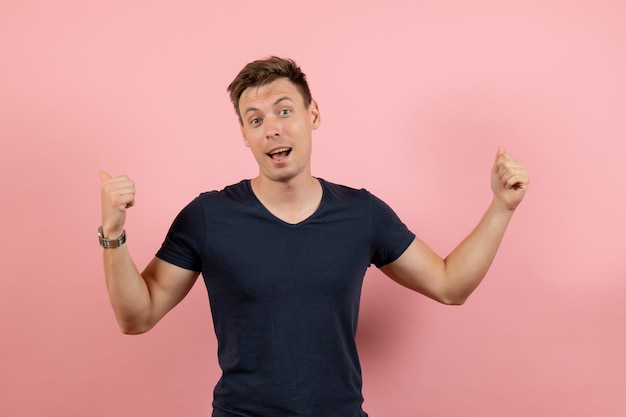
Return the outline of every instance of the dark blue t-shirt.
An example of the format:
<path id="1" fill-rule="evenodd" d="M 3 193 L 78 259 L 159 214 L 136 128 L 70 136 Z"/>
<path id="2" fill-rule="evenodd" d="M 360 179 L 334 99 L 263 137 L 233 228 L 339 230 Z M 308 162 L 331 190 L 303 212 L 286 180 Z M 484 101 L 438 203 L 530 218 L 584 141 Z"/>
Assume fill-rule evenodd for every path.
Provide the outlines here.
<path id="1" fill-rule="evenodd" d="M 214 391 L 213 417 L 267 417 L 296 416 L 325 417 L 362 417 L 368 415 L 362 411 L 361 372 L 355 341 L 363 276 L 371 263 L 379 267 L 398 259 L 415 237 L 386 204 L 366 191 L 333 184 L 320 179 L 323 190 L 321 205 L 313 215 L 298 224 L 289 224 L 272 215 L 254 195 L 248 179 L 219 191 L 203 193 L 182 210 L 174 222 L 157 257 L 183 268 L 202 272 L 208 292 L 218 346 L 218 360 L 223 373 Z"/>

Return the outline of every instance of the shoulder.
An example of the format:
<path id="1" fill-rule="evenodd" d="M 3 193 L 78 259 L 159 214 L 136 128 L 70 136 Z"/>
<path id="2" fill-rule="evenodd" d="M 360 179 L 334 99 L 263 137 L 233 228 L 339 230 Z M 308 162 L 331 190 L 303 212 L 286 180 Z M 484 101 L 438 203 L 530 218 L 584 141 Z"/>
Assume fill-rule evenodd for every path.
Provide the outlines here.
<path id="1" fill-rule="evenodd" d="M 325 194 L 334 197 L 342 199 L 367 199 L 371 194 L 366 189 L 362 188 L 359 189 L 348 186 L 335 183 L 327 181 L 321 178 L 318 178 L 323 188 Z"/>
<path id="2" fill-rule="evenodd" d="M 328 200 L 345 202 L 348 203 L 358 203 L 371 210 L 376 211 L 382 209 L 384 210 L 388 208 L 387 204 L 382 200 L 365 188 L 355 188 L 326 181 L 320 178 L 319 178 L 324 190 L 325 196 Z"/>
<path id="3" fill-rule="evenodd" d="M 249 180 L 243 180 L 238 183 L 226 186 L 220 190 L 213 190 L 200 193 L 190 204 L 195 205 L 202 205 L 241 200 L 245 200 L 249 198 L 251 193 L 250 182 Z"/>
<path id="4" fill-rule="evenodd" d="M 249 180 L 242 180 L 241 182 L 227 186 L 220 190 L 214 190 L 202 192 L 185 205 L 179 213 L 178 217 L 195 218 L 226 209 L 231 205 L 244 202 L 249 196 Z"/>

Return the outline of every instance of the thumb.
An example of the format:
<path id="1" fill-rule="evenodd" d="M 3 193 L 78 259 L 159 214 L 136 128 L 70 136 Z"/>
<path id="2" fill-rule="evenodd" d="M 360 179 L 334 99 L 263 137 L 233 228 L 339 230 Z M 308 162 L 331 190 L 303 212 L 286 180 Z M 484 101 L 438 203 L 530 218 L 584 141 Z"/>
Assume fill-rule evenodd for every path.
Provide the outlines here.
<path id="1" fill-rule="evenodd" d="M 98 173 L 102 182 L 103 182 L 107 181 L 111 179 L 111 175 L 108 172 L 104 171 L 99 171 Z"/>
<path id="2" fill-rule="evenodd" d="M 493 168 L 494 172 L 496 172 L 498 171 L 499 163 L 502 157 L 505 153 L 505 149 L 503 146 L 499 146 L 498 150 L 496 154 L 494 163 Z"/>

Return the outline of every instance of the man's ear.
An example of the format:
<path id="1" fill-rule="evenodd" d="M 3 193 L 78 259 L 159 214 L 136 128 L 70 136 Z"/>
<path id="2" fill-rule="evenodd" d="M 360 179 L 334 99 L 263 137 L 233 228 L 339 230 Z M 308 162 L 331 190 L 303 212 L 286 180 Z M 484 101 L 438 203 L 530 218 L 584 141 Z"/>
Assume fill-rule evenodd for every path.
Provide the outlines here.
<path id="1" fill-rule="evenodd" d="M 315 100 L 312 100 L 309 107 L 310 120 L 312 125 L 313 129 L 317 129 L 320 125 L 321 121 L 321 117 L 318 104 Z"/>

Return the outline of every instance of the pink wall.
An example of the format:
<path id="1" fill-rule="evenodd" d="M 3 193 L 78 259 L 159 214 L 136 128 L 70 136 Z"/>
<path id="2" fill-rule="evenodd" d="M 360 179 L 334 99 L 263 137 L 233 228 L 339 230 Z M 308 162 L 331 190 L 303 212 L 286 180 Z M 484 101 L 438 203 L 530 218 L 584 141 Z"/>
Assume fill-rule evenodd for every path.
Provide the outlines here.
<path id="1" fill-rule="evenodd" d="M 405 290 L 371 269 L 366 279 L 359 338 L 365 378 L 366 408 L 373 417 L 458 416 L 480 417 L 583 416 L 626 416 L 625 247 L 626 188 L 623 181 L 626 150 L 626 8 L 622 1 L 474 1 L 450 0 L 365 2 L 325 0 L 299 4 L 280 2 L 219 2 L 219 7 L 203 1 L 62 1 L 4 0 L 0 5 L 0 171 L 1 177 L 0 238 L 0 415 L 15 417 L 48 416 L 208 416 L 212 387 L 218 376 L 208 305 L 201 283 L 153 332 L 136 338 L 119 334 L 106 295 L 95 231 L 99 222 L 99 169 L 134 177 L 139 193 L 126 230 L 138 265 L 150 260 L 177 210 L 202 190 L 217 188 L 255 174 L 255 164 L 241 140 L 225 89 L 242 64 L 270 54 L 292 56 L 305 68 L 324 120 L 315 137 L 314 174 L 334 181 L 367 188 L 386 200 L 418 235 L 444 256 L 468 232 L 489 202 L 488 171 L 499 143 L 528 164 L 532 179 L 531 190 L 515 218 L 486 281 L 463 307 L 445 307 Z"/>

